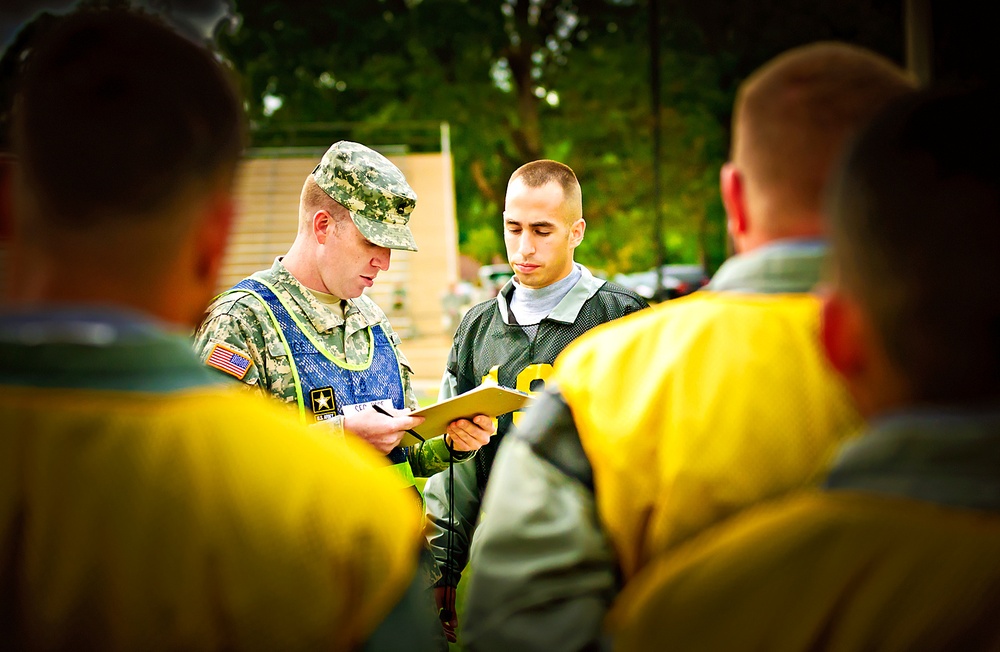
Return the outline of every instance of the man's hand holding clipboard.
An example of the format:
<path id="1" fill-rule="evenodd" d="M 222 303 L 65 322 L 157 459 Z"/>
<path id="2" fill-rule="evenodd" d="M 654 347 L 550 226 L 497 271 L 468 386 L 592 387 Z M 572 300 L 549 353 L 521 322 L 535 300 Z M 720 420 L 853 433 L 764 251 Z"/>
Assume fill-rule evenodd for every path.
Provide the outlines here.
<path id="1" fill-rule="evenodd" d="M 445 433 L 447 437 L 446 443 L 449 447 L 458 452 L 465 452 L 477 450 L 488 443 L 490 438 L 495 431 L 490 418 L 483 415 L 478 415 L 470 420 L 462 419 L 457 420 L 449 425 Z M 406 429 L 404 435 L 397 445 L 404 446 L 411 446 L 417 441 L 424 443 L 427 439 L 412 429 Z M 373 404 L 372 408 L 377 412 L 391 418 L 397 417 L 378 404 Z"/>
<path id="2" fill-rule="evenodd" d="M 371 404 L 372 411 L 366 410 L 350 415 L 344 426 L 352 430 L 386 431 L 376 447 L 385 454 L 396 446 L 409 446 L 443 434 L 447 435 L 449 446 L 458 452 L 474 451 L 484 446 L 495 432 L 493 420 L 498 416 L 521 408 L 530 400 L 530 396 L 521 392 L 494 385 L 483 385 L 473 390 L 410 413 L 392 411 L 375 402 Z M 393 423 L 387 423 L 382 417 L 392 419 Z M 368 435 L 365 440 L 372 441 L 373 437 Z"/>
<path id="3" fill-rule="evenodd" d="M 459 443 L 466 437 L 472 437 L 472 432 L 463 432 L 462 421 L 471 422 L 480 429 L 487 430 L 492 435 L 494 431 L 492 422 L 496 417 L 524 407 L 531 399 L 528 394 L 496 385 L 482 385 L 470 391 L 413 412 L 408 416 L 425 418 L 423 422 L 404 438 L 403 445 L 410 445 L 417 440 L 416 435 L 425 439 L 446 433 L 454 437 L 456 450 L 460 450 Z"/>

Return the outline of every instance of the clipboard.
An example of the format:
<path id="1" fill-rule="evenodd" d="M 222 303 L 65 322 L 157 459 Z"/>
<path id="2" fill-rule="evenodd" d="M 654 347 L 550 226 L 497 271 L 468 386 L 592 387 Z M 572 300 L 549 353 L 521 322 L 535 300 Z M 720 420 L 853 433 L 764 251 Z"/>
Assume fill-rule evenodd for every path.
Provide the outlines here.
<path id="1" fill-rule="evenodd" d="M 426 420 L 413 431 L 427 439 L 443 434 L 450 423 L 461 418 L 470 419 L 476 415 L 483 414 L 493 418 L 524 407 L 532 399 L 529 394 L 496 385 L 483 385 L 459 395 L 413 412 L 409 416 L 423 416 Z M 408 433 L 400 444 L 406 446 L 413 445 L 418 440 Z"/>

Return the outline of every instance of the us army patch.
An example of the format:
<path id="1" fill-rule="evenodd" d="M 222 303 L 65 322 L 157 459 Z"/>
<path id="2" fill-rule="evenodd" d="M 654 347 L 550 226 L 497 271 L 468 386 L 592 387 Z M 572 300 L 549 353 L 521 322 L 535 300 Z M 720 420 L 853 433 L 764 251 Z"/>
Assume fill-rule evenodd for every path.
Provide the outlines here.
<path id="1" fill-rule="evenodd" d="M 221 344 L 216 343 L 213 347 L 209 355 L 205 361 L 207 365 L 220 370 L 241 380 L 244 378 L 252 363 L 249 357 L 240 352 Z"/>
<path id="2" fill-rule="evenodd" d="M 337 412 L 336 403 L 332 387 L 330 386 L 311 390 L 310 394 L 311 406 L 312 411 L 319 419 L 328 414 L 332 416 Z"/>

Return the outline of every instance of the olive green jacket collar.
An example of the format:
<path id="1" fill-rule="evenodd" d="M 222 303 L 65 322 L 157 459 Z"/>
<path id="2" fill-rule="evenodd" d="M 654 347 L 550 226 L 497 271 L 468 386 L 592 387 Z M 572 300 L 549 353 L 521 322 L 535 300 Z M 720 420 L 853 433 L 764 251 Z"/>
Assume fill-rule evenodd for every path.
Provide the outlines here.
<path id="1" fill-rule="evenodd" d="M 956 408 L 914 409 L 885 416 L 871 422 L 863 435 L 843 446 L 825 484 L 827 489 L 855 490 L 902 497 L 962 508 L 1000 511 L 1000 413 L 993 407 L 975 409 Z"/>
<path id="2" fill-rule="evenodd" d="M 53 388 L 151 392 L 170 391 L 220 384 L 221 378 L 207 370 L 194 354 L 187 336 L 141 313 L 93 307 L 80 308 L 56 308 L 0 314 L 0 384 L 6 385 Z"/>

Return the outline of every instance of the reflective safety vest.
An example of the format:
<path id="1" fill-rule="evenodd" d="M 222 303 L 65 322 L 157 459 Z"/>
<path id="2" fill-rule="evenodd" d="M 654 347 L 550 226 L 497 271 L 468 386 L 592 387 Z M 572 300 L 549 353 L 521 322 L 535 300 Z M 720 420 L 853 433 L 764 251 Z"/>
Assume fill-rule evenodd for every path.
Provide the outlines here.
<path id="1" fill-rule="evenodd" d="M 748 506 L 819 481 L 839 444 L 861 425 L 846 392 L 820 351 L 819 334 L 820 301 L 812 295 L 760 295 L 702 291 L 609 325 L 573 343 L 555 365 L 554 380 L 570 408 L 584 449 L 593 467 L 598 512 L 618 555 L 624 576 L 629 579 L 651 558 Z"/>
<path id="2" fill-rule="evenodd" d="M 952 507 L 904 498 L 851 491 L 807 492 L 731 520 L 685 546 L 652 562 L 625 590 L 616 603 L 611 619 L 617 651 L 657 650 L 667 638 L 679 650 L 766 650 L 770 652 L 796 652 L 821 649 L 830 652 L 933 650 L 1000 650 L 1000 631 L 995 622 L 1000 595 L 1000 566 L 995 562 L 1000 545 L 1000 515 L 993 511 Z M 893 452 L 901 457 L 910 452 L 905 445 Z M 877 471 L 865 478 L 881 477 Z"/>
<path id="3" fill-rule="evenodd" d="M 319 340 L 312 336 L 297 316 L 294 308 L 288 305 L 270 284 L 260 280 L 248 278 L 239 282 L 231 291 L 243 290 L 255 296 L 265 307 L 280 336 L 282 344 L 288 356 L 301 420 L 309 423 L 311 414 L 316 421 L 322 421 L 378 403 L 400 409 L 404 408 L 403 386 L 396 354 L 381 324 L 369 326 L 369 352 L 367 361 L 360 365 L 353 365 L 337 359 Z M 393 468 L 407 487 L 415 484 L 414 476 L 405 452 L 402 447 L 396 447 L 387 456 Z"/>

